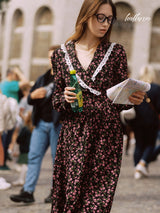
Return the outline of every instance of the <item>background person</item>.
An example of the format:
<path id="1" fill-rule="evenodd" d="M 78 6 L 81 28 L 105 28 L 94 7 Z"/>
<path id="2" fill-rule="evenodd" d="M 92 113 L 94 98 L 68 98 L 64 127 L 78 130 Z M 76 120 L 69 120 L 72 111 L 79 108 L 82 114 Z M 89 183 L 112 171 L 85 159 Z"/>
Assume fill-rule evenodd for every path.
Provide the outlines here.
<path id="1" fill-rule="evenodd" d="M 0 92 L 0 166 L 3 166 L 4 164 L 4 151 L 3 147 L 2 140 L 1 136 L 3 132 L 5 129 L 5 125 L 6 123 L 4 113 L 5 115 L 5 105 L 6 107 L 5 103 L 7 99 L 7 97 Z M 10 188 L 11 186 L 11 184 L 6 181 L 3 177 L 0 177 L 0 190 L 5 190 Z"/>
<path id="2" fill-rule="evenodd" d="M 3 165 L 0 166 L 0 170 L 8 170 L 9 168 L 6 163 L 7 161 L 7 153 L 9 142 L 10 144 L 12 134 L 16 124 L 16 120 L 18 113 L 18 104 L 16 100 L 14 98 L 10 97 L 8 98 L 4 95 L 1 97 L 5 97 L 2 107 L 4 109 L 2 110 L 3 114 L 4 129 L 2 135 L 2 139 L 4 154 L 4 160 Z"/>
<path id="3" fill-rule="evenodd" d="M 155 72 L 152 66 L 150 65 L 144 65 L 140 71 L 140 74 L 139 79 L 147 82 L 151 83 L 151 89 L 147 92 L 147 96 L 144 100 L 139 106 L 135 106 L 136 115 L 135 119 L 128 121 L 131 127 L 134 132 L 136 142 L 135 146 L 134 157 L 135 172 L 134 175 L 135 179 L 139 179 L 145 176 L 149 176 L 148 169 L 148 163 L 153 160 L 155 160 L 157 156 L 160 152 L 160 148 L 159 147 L 155 147 L 159 129 L 159 123 L 160 103 L 160 86 L 154 83 L 156 79 Z"/>
<path id="4" fill-rule="evenodd" d="M 24 124 L 20 131 L 18 135 L 17 140 L 16 140 L 19 145 L 20 154 L 19 155 L 17 162 L 20 166 L 20 174 L 17 180 L 13 181 L 12 184 L 13 186 L 24 185 L 25 181 L 26 173 L 28 168 L 27 163 L 28 165 L 28 155 L 30 142 L 31 134 L 33 130 L 34 127 L 33 127 L 31 115 L 32 112 L 31 111 L 27 111 L 29 112 L 23 117 L 24 121 Z"/>
<path id="5" fill-rule="evenodd" d="M 28 80 L 25 77 L 18 67 L 10 67 L 7 71 L 6 78 L 1 82 L 0 87 L 2 94 L 6 95 L 7 97 L 11 97 L 17 100 L 17 102 L 19 102 L 19 98 L 18 94 L 19 90 L 25 86 L 28 86 L 29 84 Z"/>
<path id="6" fill-rule="evenodd" d="M 16 100 L 18 104 L 19 100 L 19 93 L 20 89 L 27 85 L 29 85 L 29 83 L 23 74 L 18 67 L 10 67 L 7 71 L 6 78 L 1 82 L 0 87 L 1 92 L 9 98 L 12 98 Z M 8 130 L 3 133 L 2 137 L 4 152 L 4 165 L 0 167 L 0 170 L 7 170 L 9 169 L 6 163 L 8 155 L 8 149 L 9 145 L 11 142 L 13 133 L 16 126 L 16 123 L 15 126 L 11 129 Z"/>
<path id="7" fill-rule="evenodd" d="M 46 73 L 39 77 L 31 89 L 28 98 L 28 103 L 33 105 L 32 120 L 35 127 L 33 130 L 30 142 L 30 147 L 28 157 L 28 168 L 26 176 L 25 183 L 21 191 L 18 195 L 11 195 L 10 198 L 12 201 L 17 202 L 31 203 L 35 201 L 34 197 L 34 193 L 37 182 L 39 177 L 41 165 L 44 156 L 49 146 L 51 147 L 52 160 L 54 165 L 54 162 L 59 134 L 61 126 L 59 123 L 55 126 L 53 122 L 53 116 L 52 95 L 54 87 L 54 74 L 53 69 L 49 69 Z M 51 201 L 50 198 L 50 194 L 45 200 L 46 203 Z M 49 49 L 49 60 L 52 53 L 54 49 Z M 55 111 L 54 115 L 57 113 Z"/>
<path id="8" fill-rule="evenodd" d="M 24 126 L 26 114 L 28 117 L 28 112 L 32 112 L 33 106 L 28 104 L 27 99 L 29 92 L 31 88 L 32 87 L 27 85 L 22 88 L 21 89 L 22 94 L 23 96 L 20 100 L 18 104 L 19 114 L 17 116 L 17 120 L 15 128 L 12 136 L 11 141 L 9 145 L 8 152 L 8 156 L 7 156 L 11 161 L 13 156 L 14 157 L 17 156 L 18 152 L 17 154 L 18 150 L 15 148 L 18 148 L 16 143 L 18 135 L 22 127 Z M 14 167 L 16 171 L 18 171 L 20 167 L 19 168 L 16 164 Z"/>

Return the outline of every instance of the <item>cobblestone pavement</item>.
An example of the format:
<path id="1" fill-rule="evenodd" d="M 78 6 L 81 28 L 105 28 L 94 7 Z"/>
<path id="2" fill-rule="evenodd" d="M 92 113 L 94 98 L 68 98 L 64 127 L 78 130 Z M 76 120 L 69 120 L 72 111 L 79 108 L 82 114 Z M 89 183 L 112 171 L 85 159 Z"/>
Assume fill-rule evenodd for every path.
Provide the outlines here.
<path id="1" fill-rule="evenodd" d="M 123 156 L 122 168 L 115 196 L 111 213 L 160 213 L 160 158 L 155 162 L 151 164 L 149 169 L 150 173 L 150 177 L 145 179 L 139 180 L 134 180 L 133 175 L 134 170 L 132 157 L 133 155 L 133 145 L 132 145 L 129 156 Z M 40 176 L 34 195 L 36 200 L 34 204 L 30 205 L 25 205 L 21 203 L 13 203 L 9 198 L 10 195 L 15 193 L 15 194 L 19 193 L 21 187 L 13 187 L 5 191 L 0 191 L 0 213 L 50 213 L 50 204 L 44 204 L 44 198 L 49 194 L 52 172 L 51 158 L 50 151 L 48 151 L 44 159 Z M 0 176 L 3 176 L 9 182 L 14 181 L 19 174 L 13 171 L 6 172 L 0 172 Z"/>

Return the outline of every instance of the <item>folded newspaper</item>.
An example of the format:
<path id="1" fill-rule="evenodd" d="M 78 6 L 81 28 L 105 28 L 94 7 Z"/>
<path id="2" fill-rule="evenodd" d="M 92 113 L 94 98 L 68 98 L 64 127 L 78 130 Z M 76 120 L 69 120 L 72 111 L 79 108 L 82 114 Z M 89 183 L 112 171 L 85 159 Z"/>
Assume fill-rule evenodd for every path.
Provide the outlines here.
<path id="1" fill-rule="evenodd" d="M 112 103 L 121 104 L 133 105 L 134 104 L 129 101 L 129 96 L 134 92 L 139 91 L 146 92 L 150 90 L 150 84 L 139 80 L 129 78 L 124 81 L 110 88 L 106 91 L 106 93 L 109 99 L 112 100 Z"/>

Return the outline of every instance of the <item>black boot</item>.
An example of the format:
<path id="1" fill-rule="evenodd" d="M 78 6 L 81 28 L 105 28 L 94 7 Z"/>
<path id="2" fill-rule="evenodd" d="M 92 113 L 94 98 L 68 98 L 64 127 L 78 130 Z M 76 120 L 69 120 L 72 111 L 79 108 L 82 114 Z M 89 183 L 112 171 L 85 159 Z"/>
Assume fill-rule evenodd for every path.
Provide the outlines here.
<path id="1" fill-rule="evenodd" d="M 51 192 L 48 196 L 48 198 L 47 196 L 44 200 L 45 203 L 51 203 L 52 199 L 51 198 Z"/>
<path id="2" fill-rule="evenodd" d="M 33 194 L 34 193 L 30 193 L 26 191 L 25 192 L 23 188 L 20 192 L 20 194 L 16 195 L 11 195 L 10 198 L 13 202 L 18 202 L 31 203 L 35 201 Z"/>

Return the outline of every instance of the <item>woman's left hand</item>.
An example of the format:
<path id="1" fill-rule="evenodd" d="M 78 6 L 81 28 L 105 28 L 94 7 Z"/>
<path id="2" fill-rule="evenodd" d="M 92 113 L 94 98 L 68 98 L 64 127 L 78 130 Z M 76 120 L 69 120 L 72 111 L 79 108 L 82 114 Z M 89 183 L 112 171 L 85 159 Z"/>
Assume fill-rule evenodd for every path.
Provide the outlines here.
<path id="1" fill-rule="evenodd" d="M 144 99 L 144 97 L 146 93 L 144 92 L 139 91 L 132 93 L 130 97 L 129 96 L 129 101 L 135 105 L 138 105 L 142 103 Z"/>

